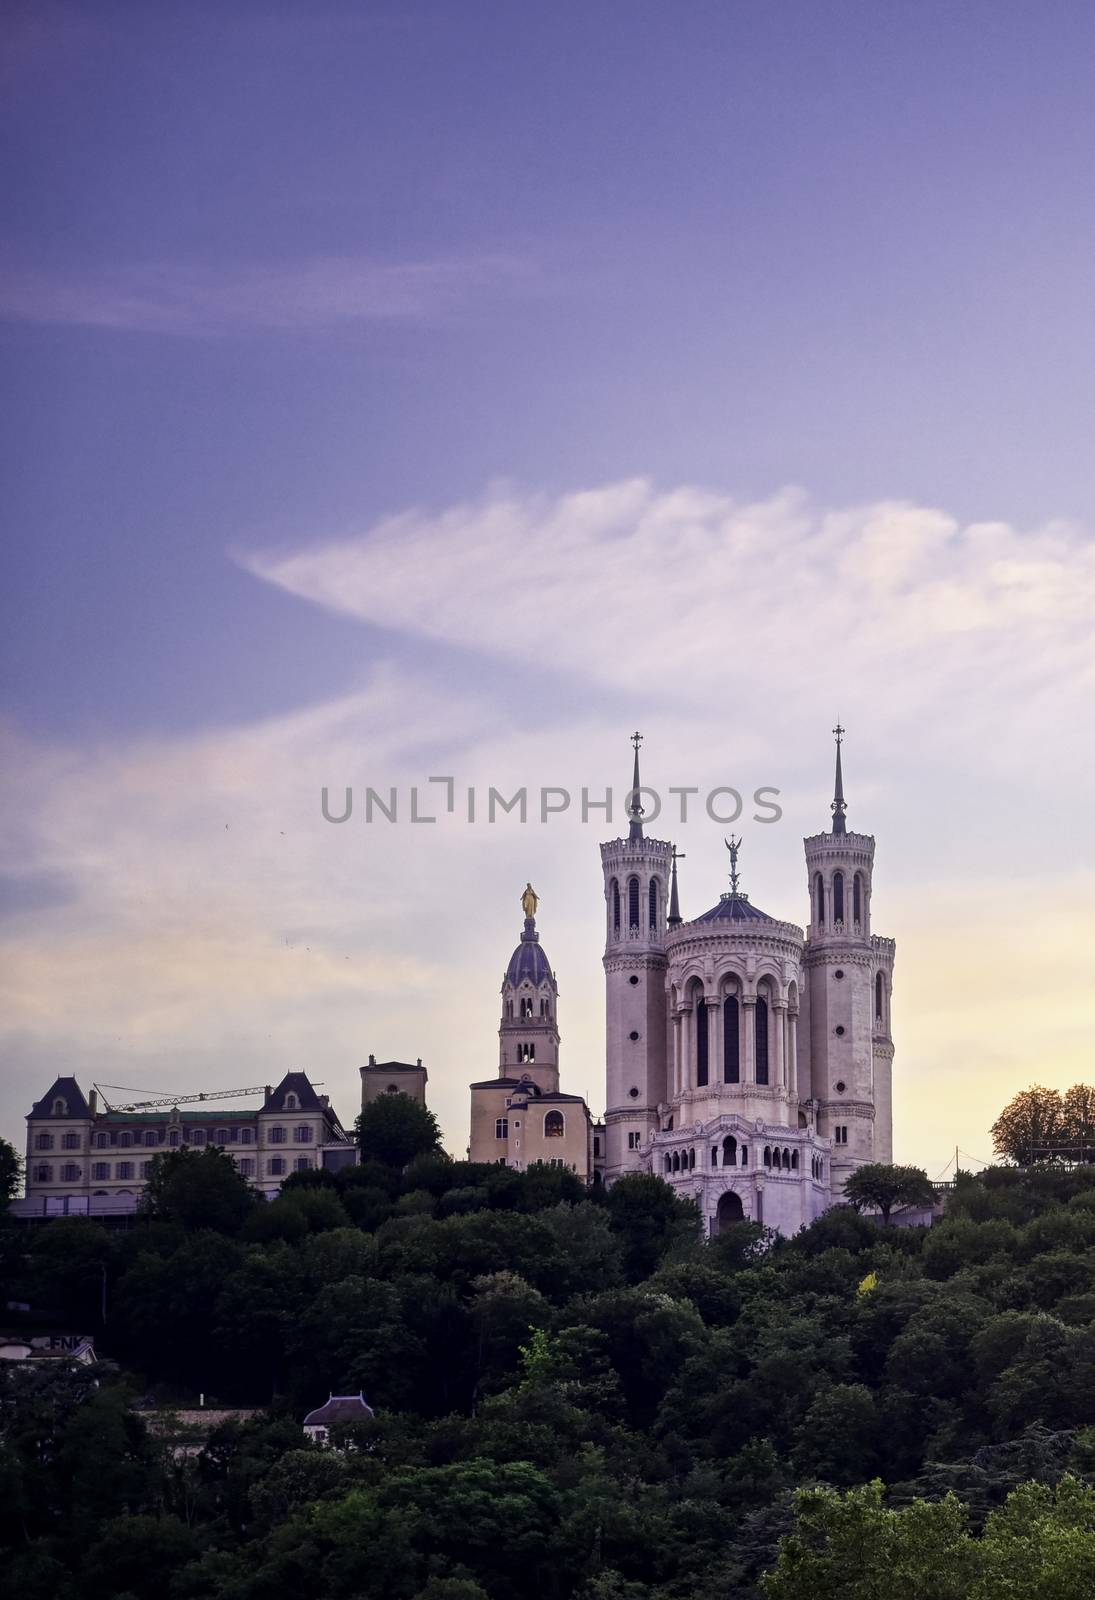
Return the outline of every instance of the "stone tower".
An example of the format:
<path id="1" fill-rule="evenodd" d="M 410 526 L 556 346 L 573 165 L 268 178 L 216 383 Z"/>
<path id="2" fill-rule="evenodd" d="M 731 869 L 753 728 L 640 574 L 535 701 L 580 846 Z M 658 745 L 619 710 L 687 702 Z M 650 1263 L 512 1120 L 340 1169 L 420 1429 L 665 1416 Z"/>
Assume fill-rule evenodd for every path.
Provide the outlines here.
<path id="1" fill-rule="evenodd" d="M 499 1076 L 531 1081 L 540 1091 L 557 1092 L 559 1085 L 558 985 L 539 939 L 534 916 L 526 916 L 522 933 L 505 971 L 501 993 Z"/>
<path id="2" fill-rule="evenodd" d="M 813 1101 L 819 1134 L 832 1140 L 832 1189 L 836 1198 L 852 1168 L 868 1162 L 892 1160 L 890 996 L 895 942 L 872 934 L 870 921 L 875 838 L 847 830 L 841 756 L 843 728 L 835 728 L 836 768 L 831 830 L 805 839 L 810 914 L 805 955 L 807 979 L 804 1013 L 800 1021 L 800 1053 L 809 1062 L 809 1082 L 800 1084 L 802 1096 Z"/>
<path id="3" fill-rule="evenodd" d="M 605 1180 L 609 1182 L 628 1171 L 647 1170 L 649 1142 L 659 1125 L 659 1106 L 667 1099 L 666 927 L 672 856 L 672 844 L 644 837 L 638 754 L 642 736 L 636 732 L 632 788 L 628 798 L 628 836 L 601 845 L 606 911 L 606 938 L 603 962 L 606 978 L 606 1051 Z"/>

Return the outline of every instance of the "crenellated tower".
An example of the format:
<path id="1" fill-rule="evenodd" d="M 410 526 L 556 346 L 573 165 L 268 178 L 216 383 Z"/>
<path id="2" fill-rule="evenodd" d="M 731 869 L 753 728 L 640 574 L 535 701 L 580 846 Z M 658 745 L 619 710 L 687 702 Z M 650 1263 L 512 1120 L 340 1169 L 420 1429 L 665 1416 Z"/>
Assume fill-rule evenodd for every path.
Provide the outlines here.
<path id="1" fill-rule="evenodd" d="M 842 769 L 843 727 L 836 727 L 836 768 L 831 830 L 804 839 L 810 909 L 805 958 L 808 981 L 800 1026 L 801 1093 L 813 1102 L 819 1134 L 833 1140 L 832 1161 L 833 1192 L 838 1194 L 849 1171 L 866 1162 L 892 1160 L 890 996 L 895 942 L 872 934 L 871 915 L 875 842 L 873 836 L 848 831 Z"/>
<path id="2" fill-rule="evenodd" d="M 606 1055 L 605 1178 L 608 1182 L 628 1171 L 645 1169 L 643 1153 L 659 1124 L 659 1106 L 667 1097 L 666 927 L 673 852 L 670 842 L 645 838 L 639 769 L 640 734 L 635 732 L 632 788 L 628 798 L 628 836 L 601 845 L 606 915 L 606 938 L 603 962 L 606 978 Z"/>

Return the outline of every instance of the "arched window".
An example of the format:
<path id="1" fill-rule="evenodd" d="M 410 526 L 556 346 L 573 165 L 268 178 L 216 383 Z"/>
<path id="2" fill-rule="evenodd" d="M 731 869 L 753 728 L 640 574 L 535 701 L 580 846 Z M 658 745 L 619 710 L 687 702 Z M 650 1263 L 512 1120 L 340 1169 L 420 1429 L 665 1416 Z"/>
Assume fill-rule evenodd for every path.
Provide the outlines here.
<path id="1" fill-rule="evenodd" d="M 723 1140 L 722 1151 L 722 1166 L 737 1166 L 737 1143 L 734 1136 L 728 1136 Z"/>
<path id="2" fill-rule="evenodd" d="M 122 1147 L 129 1147 L 132 1142 L 132 1137 L 131 1133 L 127 1131 L 123 1131 L 118 1136 L 118 1145 Z"/>
<path id="3" fill-rule="evenodd" d="M 707 1086 L 709 1079 L 708 1022 L 707 1003 L 701 999 L 696 1006 L 696 1086 Z"/>
<path id="4" fill-rule="evenodd" d="M 749 1150 L 747 1145 L 742 1145 L 740 1163 L 742 1167 L 748 1166 Z"/>
<path id="5" fill-rule="evenodd" d="M 763 1162 L 764 1166 L 770 1168 L 772 1164 L 772 1157 L 771 1148 L 766 1146 L 763 1152 Z"/>
<path id="6" fill-rule="evenodd" d="M 756 1059 L 756 1084 L 766 1086 L 769 1082 L 769 1043 L 768 1002 L 763 996 L 759 996 L 756 1003 L 756 1039 L 755 1043 Z"/>
<path id="7" fill-rule="evenodd" d="M 214 1142 L 219 1146 L 224 1146 L 228 1144 L 229 1140 L 229 1130 L 226 1128 L 218 1128 L 215 1133 Z"/>
<path id="8" fill-rule="evenodd" d="M 496 1139 L 508 1139 L 508 1118 L 504 1117 L 498 1117 L 495 1123 L 495 1135 Z"/>
<path id="9" fill-rule="evenodd" d="M 797 1171 L 799 1166 L 799 1154 L 797 1150 L 792 1152 L 791 1159 L 791 1169 Z"/>
<path id="10" fill-rule="evenodd" d="M 833 914 L 835 924 L 841 924 L 844 920 L 844 879 L 842 871 L 835 871 L 833 877 Z"/>
<path id="11" fill-rule="evenodd" d="M 876 974 L 875 985 L 875 1011 L 877 1021 L 881 1022 L 883 1018 L 884 990 L 884 981 L 882 972 L 880 971 Z"/>
<path id="12" fill-rule="evenodd" d="M 737 1083 L 740 1079 L 739 1008 L 737 996 L 728 996 L 724 1003 L 724 1082 L 729 1083 Z"/>
<path id="13" fill-rule="evenodd" d="M 620 928 L 621 914 L 621 900 L 618 879 L 612 878 L 610 888 L 612 911 L 612 921 L 614 930 L 617 934 Z"/>
<path id="14" fill-rule="evenodd" d="M 696 1153 L 694 1148 L 689 1149 L 688 1162 L 688 1166 L 690 1170 L 694 1169 L 696 1160 Z"/>
<path id="15" fill-rule="evenodd" d="M 144 1142 L 147 1147 L 153 1147 L 161 1141 L 162 1135 L 158 1130 L 148 1129 L 144 1136 Z"/>
<path id="16" fill-rule="evenodd" d="M 825 908 L 824 885 L 822 877 L 819 872 L 815 878 L 815 901 L 816 905 L 815 918 L 817 924 L 822 927 L 825 922 Z"/>
<path id="17" fill-rule="evenodd" d="M 672 1170 L 672 1157 L 667 1153 L 664 1159 L 664 1171 L 669 1174 Z"/>
<path id="18" fill-rule="evenodd" d="M 283 1107 L 286 1111 L 290 1111 L 299 1109 L 299 1099 L 295 1092 L 288 1092 L 284 1098 Z"/>
<path id="19" fill-rule="evenodd" d="M 518 1044 L 517 1058 L 519 1063 L 532 1063 L 535 1059 L 535 1044 L 528 1042 Z"/>
<path id="20" fill-rule="evenodd" d="M 171 1129 L 168 1136 L 168 1143 L 173 1148 L 179 1146 L 181 1134 L 179 1129 Z"/>
<path id="21" fill-rule="evenodd" d="M 640 890 L 639 879 L 633 875 L 628 882 L 629 916 L 629 928 L 636 929 L 640 928 Z"/>
<path id="22" fill-rule="evenodd" d="M 53 1101 L 52 1108 L 52 1114 L 56 1116 L 68 1116 L 68 1106 L 67 1101 L 59 1097 Z"/>
<path id="23" fill-rule="evenodd" d="M 530 997 L 523 997 L 520 1002 L 520 1015 L 522 1020 L 533 1018 L 533 999 Z"/>
<path id="24" fill-rule="evenodd" d="M 674 1152 L 672 1156 L 672 1171 L 675 1172 L 679 1171 L 680 1165 L 680 1158 L 678 1152 Z"/>
<path id="25" fill-rule="evenodd" d="M 553 1110 L 546 1113 L 544 1119 L 544 1138 L 563 1137 L 565 1132 L 565 1119 L 563 1113 L 557 1110 Z"/>
<path id="26" fill-rule="evenodd" d="M 710 1163 L 713 1168 L 718 1166 L 719 1149 L 717 1143 L 716 1145 L 712 1145 L 710 1153 L 711 1157 L 711 1161 Z"/>
<path id="27" fill-rule="evenodd" d="M 862 874 L 857 871 L 853 879 L 853 922 L 857 924 L 861 923 L 863 919 L 862 912 L 863 899 L 862 890 Z"/>
<path id="28" fill-rule="evenodd" d="M 790 1153 L 788 1149 L 784 1148 L 782 1152 L 782 1168 L 785 1170 L 791 1170 L 791 1164 Z"/>
<path id="29" fill-rule="evenodd" d="M 651 878 L 649 886 L 648 898 L 649 906 L 649 926 L 651 930 L 656 930 L 658 925 L 658 890 L 657 879 Z"/>
<path id="30" fill-rule="evenodd" d="M 240 1129 L 239 1138 L 240 1143 L 245 1144 L 251 1144 L 253 1141 L 253 1129 L 245 1127 Z M 177 1139 L 172 1141 L 177 1142 Z"/>
<path id="31" fill-rule="evenodd" d="M 109 1135 L 105 1132 L 100 1132 L 95 1135 L 95 1144 L 97 1148 L 107 1148 L 109 1145 Z"/>

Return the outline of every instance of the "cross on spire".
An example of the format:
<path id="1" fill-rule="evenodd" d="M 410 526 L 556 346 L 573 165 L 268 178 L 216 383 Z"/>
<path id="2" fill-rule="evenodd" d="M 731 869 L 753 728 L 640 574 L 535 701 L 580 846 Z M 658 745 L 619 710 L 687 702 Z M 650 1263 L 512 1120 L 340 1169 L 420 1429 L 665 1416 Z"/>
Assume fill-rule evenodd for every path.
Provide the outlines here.
<path id="1" fill-rule="evenodd" d="M 629 837 L 632 841 L 642 839 L 642 824 L 643 808 L 640 802 L 639 749 L 644 737 L 637 730 L 631 737 L 631 742 L 634 748 L 633 776 L 628 811 L 630 819 Z"/>
<path id="2" fill-rule="evenodd" d="M 832 834 L 843 835 L 846 831 L 846 822 L 845 818 L 846 806 L 843 790 L 841 751 L 842 742 L 845 731 L 838 719 L 836 727 L 832 730 L 836 743 L 835 789 L 831 810 L 833 814 Z"/>

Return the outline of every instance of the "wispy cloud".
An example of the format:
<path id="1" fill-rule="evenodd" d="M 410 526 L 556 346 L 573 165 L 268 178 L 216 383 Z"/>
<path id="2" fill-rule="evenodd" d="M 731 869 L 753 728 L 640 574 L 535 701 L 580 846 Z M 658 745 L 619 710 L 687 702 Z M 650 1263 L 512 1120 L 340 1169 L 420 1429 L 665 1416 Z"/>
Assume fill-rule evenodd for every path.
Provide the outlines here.
<path id="1" fill-rule="evenodd" d="M 1055 523 L 1027 533 L 998 522 L 963 524 L 941 510 L 898 501 L 827 510 L 792 488 L 753 505 L 688 485 L 662 493 L 642 478 L 551 499 L 502 491 L 432 515 L 410 511 L 370 527 L 357 536 L 283 552 L 253 551 L 238 557 L 252 572 L 288 591 L 346 615 L 515 659 L 548 662 L 618 691 L 642 681 L 696 709 L 719 693 L 759 695 L 774 710 L 791 704 L 812 714 L 818 699 L 890 737 L 935 714 L 943 742 L 977 733 L 982 744 L 1007 728 L 1016 736 L 1064 728 L 1069 715 L 1085 715 L 1095 681 L 1091 636 L 1095 610 L 1095 542 L 1079 528 Z"/>
<path id="2" fill-rule="evenodd" d="M 387 263 L 355 255 L 331 255 L 282 264 L 253 264 L 220 269 L 182 263 L 163 263 L 61 276 L 8 266 L 0 269 L 0 317 L 18 321 L 77 325 L 142 333 L 208 337 L 244 331 L 312 329 L 356 323 L 432 320 L 451 315 L 485 295 L 511 294 L 527 290 L 536 276 L 530 264 L 516 257 L 489 254 L 476 257 Z"/>

